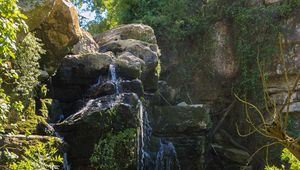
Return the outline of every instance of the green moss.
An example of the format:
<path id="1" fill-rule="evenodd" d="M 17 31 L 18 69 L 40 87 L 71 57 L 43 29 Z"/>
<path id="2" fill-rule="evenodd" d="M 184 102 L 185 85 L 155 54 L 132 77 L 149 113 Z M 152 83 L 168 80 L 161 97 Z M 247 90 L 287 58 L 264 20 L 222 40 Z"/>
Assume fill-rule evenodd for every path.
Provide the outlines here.
<path id="1" fill-rule="evenodd" d="M 104 170 L 121 170 L 126 169 L 130 167 L 134 167 L 134 165 L 136 161 L 136 129 L 127 129 L 123 131 L 116 134 L 110 134 L 106 137 L 99 140 L 99 143 L 95 145 L 94 151 L 90 159 L 92 166 L 97 169 Z"/>

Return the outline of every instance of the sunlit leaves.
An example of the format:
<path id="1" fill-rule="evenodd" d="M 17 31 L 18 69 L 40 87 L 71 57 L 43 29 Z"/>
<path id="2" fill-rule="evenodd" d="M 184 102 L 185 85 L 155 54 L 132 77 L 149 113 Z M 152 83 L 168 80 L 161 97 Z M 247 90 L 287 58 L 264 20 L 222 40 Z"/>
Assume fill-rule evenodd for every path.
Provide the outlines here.
<path id="1" fill-rule="evenodd" d="M 15 111 L 22 111 L 22 103 L 18 101 L 12 102 L 8 93 L 7 89 L 5 89 L 5 85 L 15 82 L 19 77 L 19 76 L 12 66 L 12 62 L 16 59 L 17 43 L 17 34 L 20 30 L 24 32 L 28 29 L 23 19 L 26 19 L 26 16 L 21 13 L 16 3 L 16 0 L 0 0 L 0 132 L 4 132 L 4 126 L 8 123 L 7 116 L 8 112 L 15 107 Z"/>
<path id="2" fill-rule="evenodd" d="M 55 141 L 52 139 L 46 143 L 42 142 L 37 142 L 36 144 L 27 146 L 28 147 L 23 147 L 24 153 L 19 160 L 10 164 L 10 169 L 15 170 L 21 170 L 19 169 L 26 170 L 33 170 L 37 169 L 42 170 L 52 170 L 59 169 L 60 165 L 63 161 L 63 159 L 59 154 L 58 150 L 55 145 Z"/>

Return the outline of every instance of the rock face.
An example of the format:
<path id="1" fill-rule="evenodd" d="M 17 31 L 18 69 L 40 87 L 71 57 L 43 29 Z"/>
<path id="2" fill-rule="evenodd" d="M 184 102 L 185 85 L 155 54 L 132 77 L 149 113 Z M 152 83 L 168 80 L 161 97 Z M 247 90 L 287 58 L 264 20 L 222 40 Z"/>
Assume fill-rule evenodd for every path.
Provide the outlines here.
<path id="1" fill-rule="evenodd" d="M 202 105 L 188 105 L 186 106 L 158 106 L 154 108 L 153 115 L 153 127 L 154 133 L 160 134 L 173 135 L 196 134 L 200 134 L 205 131 L 211 127 L 209 112 L 208 108 Z"/>
<path id="2" fill-rule="evenodd" d="M 89 160 L 92 154 L 94 149 L 94 145 L 99 142 L 99 138 L 104 138 L 108 133 L 113 131 L 114 133 L 119 132 L 124 129 L 133 128 L 137 128 L 138 124 L 138 106 L 137 108 L 138 101 L 138 97 L 132 93 L 126 94 L 107 96 L 88 101 L 84 107 L 79 111 L 66 119 L 62 122 L 55 125 L 54 127 L 60 134 L 64 136 L 65 141 L 71 146 L 69 151 L 68 158 L 70 161 L 70 163 L 74 169 L 87 168 L 90 164 Z"/>
<path id="3" fill-rule="evenodd" d="M 151 113 L 151 119 L 153 130 L 153 138 L 157 140 L 162 139 L 169 141 L 173 143 L 176 149 L 177 154 L 181 169 L 189 170 L 204 169 L 205 163 L 204 157 L 206 150 L 206 144 L 207 140 L 206 136 L 208 131 L 211 127 L 211 121 L 209 113 L 209 107 L 202 105 L 186 105 L 184 106 L 156 106 Z M 152 147 L 155 148 L 155 142 Z"/>
<path id="4" fill-rule="evenodd" d="M 215 24 L 214 41 L 215 42 L 214 47 L 214 55 L 212 55 L 212 65 L 213 65 L 212 69 L 214 69 L 216 73 L 227 79 L 230 78 L 234 77 L 237 73 L 238 68 L 237 67 L 237 62 L 235 58 L 232 44 L 230 44 L 230 38 L 232 38 L 231 34 L 230 33 L 229 27 L 226 22 L 222 21 L 224 22 L 218 22 Z"/>
<path id="5" fill-rule="evenodd" d="M 100 51 L 103 52 L 111 51 L 118 57 L 117 64 L 122 67 L 119 69 L 127 69 L 127 73 L 131 74 L 133 75 L 127 75 L 127 78 L 139 78 L 139 72 L 141 72 L 141 80 L 143 81 L 145 90 L 148 91 L 153 92 L 157 90 L 157 84 L 159 77 L 159 68 L 160 70 L 159 60 L 160 52 L 157 45 L 144 42 L 138 40 L 128 39 L 126 40 L 120 40 L 112 41 L 100 46 Z M 139 65 L 132 66 L 133 62 L 129 65 L 128 59 L 129 60 L 133 61 Z"/>
<path id="6" fill-rule="evenodd" d="M 137 132 L 140 127 L 141 103 L 141 98 L 148 94 L 156 91 L 158 86 L 158 79 L 159 73 L 157 69 L 159 66 L 159 57 L 160 55 L 153 31 L 150 27 L 142 25 L 137 26 L 142 29 L 132 30 L 130 25 L 116 31 L 109 31 L 104 34 L 122 37 L 118 40 L 105 39 L 106 43 L 98 47 L 88 33 L 84 33 L 83 36 L 77 44 L 73 46 L 72 54 L 68 55 L 63 58 L 57 71 L 48 84 L 51 86 L 50 93 L 61 107 L 63 121 L 54 125 L 55 130 L 59 132 L 70 146 L 68 153 L 69 161 L 73 169 L 85 169 L 90 168 L 90 163 L 89 159 L 94 151 L 94 146 L 100 140 L 104 140 L 110 138 L 110 133 L 114 135 L 127 129 L 133 129 Z M 129 150 L 136 150 L 139 146 L 135 146 Z M 130 165 L 129 167 L 136 169 L 136 165 Z M 149 42 L 141 41 L 146 37 Z M 135 39 L 126 39 L 128 38 L 137 38 Z M 138 156 L 134 159 L 138 160 Z"/>

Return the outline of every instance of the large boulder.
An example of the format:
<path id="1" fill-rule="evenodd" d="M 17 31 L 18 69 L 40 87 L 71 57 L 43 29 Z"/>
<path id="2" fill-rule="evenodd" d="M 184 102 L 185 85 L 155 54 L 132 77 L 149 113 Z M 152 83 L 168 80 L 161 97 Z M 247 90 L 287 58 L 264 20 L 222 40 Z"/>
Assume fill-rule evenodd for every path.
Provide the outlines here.
<path id="1" fill-rule="evenodd" d="M 57 71 L 56 75 L 54 77 L 54 85 L 89 85 L 95 83 L 100 74 L 101 71 L 105 72 L 108 70 L 109 66 L 113 61 L 114 56 L 110 53 L 89 53 L 91 54 L 70 55 L 66 55 L 68 56 L 64 57 L 58 70 Z"/>
<path id="2" fill-rule="evenodd" d="M 70 1 L 66 0 L 56 0 L 53 9 L 49 15 L 41 25 L 34 30 L 37 32 L 37 36 L 41 39 L 44 44 L 44 48 L 47 52 L 47 54 L 41 58 L 41 67 L 51 74 L 54 73 L 62 59 L 66 54 L 68 54 L 71 48 L 74 44 L 78 42 L 81 35 L 81 31 L 80 27 L 77 13 L 76 8 Z"/>
<path id="3" fill-rule="evenodd" d="M 54 98 L 59 100 L 62 102 L 68 102 L 75 101 L 80 99 L 84 96 L 86 92 L 92 85 L 97 83 L 101 74 L 105 79 L 108 75 L 109 66 L 113 61 L 114 56 L 110 53 L 90 53 L 92 54 L 69 55 L 64 58 L 59 68 L 56 73 L 51 82 L 53 87 L 52 92 Z"/>
<path id="4" fill-rule="evenodd" d="M 103 139 L 108 136 L 111 132 L 115 134 L 129 128 L 133 128 L 134 129 L 138 127 L 138 98 L 135 94 L 131 93 L 126 94 L 106 96 L 88 101 L 84 107 L 79 111 L 73 115 L 69 117 L 62 122 L 54 125 L 55 130 L 57 130 L 60 134 L 64 136 L 65 141 L 71 146 L 68 156 L 73 169 L 87 169 L 90 164 L 89 160 L 94 149 L 94 145 L 98 142 L 100 138 Z"/>
<path id="5" fill-rule="evenodd" d="M 143 67 L 145 66 L 145 62 L 141 59 L 129 52 L 125 52 L 119 56 L 118 57 L 115 62 L 119 70 L 119 72 L 120 76 L 130 80 L 131 79 L 140 78 L 142 71 Z"/>
<path id="6" fill-rule="evenodd" d="M 94 38 L 99 45 L 100 46 L 101 46 L 111 41 L 120 40 L 130 39 L 134 39 L 143 41 L 155 44 L 158 42 L 156 42 L 156 38 L 154 32 L 154 31 L 150 26 L 139 24 L 131 24 L 127 25 L 122 25 L 118 27 L 105 32 L 97 35 Z"/>
<path id="7" fill-rule="evenodd" d="M 183 106 L 156 106 L 152 113 L 153 125 L 153 132 L 156 134 L 163 134 L 172 135 L 177 134 L 175 135 L 184 134 L 186 135 L 198 133 L 197 134 L 205 133 L 211 126 L 211 122 L 209 112 L 207 106 L 201 105 L 187 105 Z"/>
<path id="8" fill-rule="evenodd" d="M 54 6 L 54 4 L 56 0 L 19 0 L 18 3 L 19 6 L 21 10 L 28 18 L 26 21 L 26 23 L 28 26 L 30 31 L 34 30 L 35 29 L 41 25 L 48 17 Z"/>

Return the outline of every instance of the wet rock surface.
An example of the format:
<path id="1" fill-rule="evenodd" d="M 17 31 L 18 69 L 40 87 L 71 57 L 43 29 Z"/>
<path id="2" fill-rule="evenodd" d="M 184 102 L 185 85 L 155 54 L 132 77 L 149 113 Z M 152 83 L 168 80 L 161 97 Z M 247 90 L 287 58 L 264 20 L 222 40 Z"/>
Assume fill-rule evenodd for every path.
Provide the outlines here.
<path id="1" fill-rule="evenodd" d="M 71 164 L 74 169 L 81 167 L 89 167 L 89 160 L 94 150 L 94 146 L 98 141 L 101 137 L 105 137 L 108 133 L 112 132 L 116 133 L 124 129 L 133 128 L 137 128 L 138 122 L 138 113 L 137 108 L 138 98 L 135 94 L 131 93 L 126 93 L 118 95 L 112 95 L 94 99 L 89 100 L 86 104 L 81 110 L 65 119 L 63 122 L 54 125 L 55 130 L 59 132 L 63 136 L 65 141 L 71 146 L 68 153 L 69 159 Z"/>

